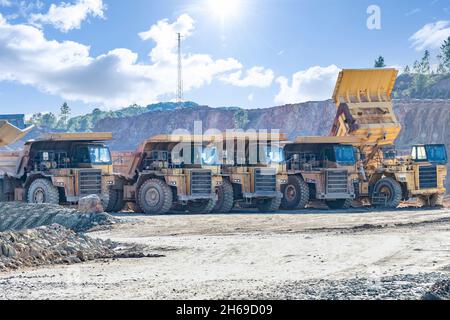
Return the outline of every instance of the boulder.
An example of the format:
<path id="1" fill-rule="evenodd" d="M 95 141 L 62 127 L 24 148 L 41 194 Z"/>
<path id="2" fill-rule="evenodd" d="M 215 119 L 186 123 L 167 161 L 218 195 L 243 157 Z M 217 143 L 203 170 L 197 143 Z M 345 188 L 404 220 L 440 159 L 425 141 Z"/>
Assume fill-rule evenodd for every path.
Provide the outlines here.
<path id="1" fill-rule="evenodd" d="M 78 211 L 82 213 L 100 213 L 104 212 L 104 207 L 103 209 L 102 201 L 100 197 L 96 195 L 91 195 L 80 199 L 78 205 Z"/>

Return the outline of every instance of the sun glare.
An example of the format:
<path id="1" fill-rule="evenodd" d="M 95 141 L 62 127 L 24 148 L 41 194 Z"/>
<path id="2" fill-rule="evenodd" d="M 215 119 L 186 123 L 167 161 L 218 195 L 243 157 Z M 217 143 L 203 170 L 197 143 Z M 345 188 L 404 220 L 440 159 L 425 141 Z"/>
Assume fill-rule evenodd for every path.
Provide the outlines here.
<path id="1" fill-rule="evenodd" d="M 211 11 L 216 17 L 220 18 L 222 22 L 230 18 L 234 18 L 240 13 L 241 7 L 240 5 L 242 0 L 207 0 L 208 4 L 209 7 Z"/>

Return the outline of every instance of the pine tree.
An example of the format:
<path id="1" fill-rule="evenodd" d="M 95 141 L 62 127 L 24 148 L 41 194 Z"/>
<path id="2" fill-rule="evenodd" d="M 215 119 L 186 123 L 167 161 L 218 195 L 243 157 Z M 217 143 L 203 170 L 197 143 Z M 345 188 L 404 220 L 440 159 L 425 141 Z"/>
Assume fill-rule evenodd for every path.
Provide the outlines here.
<path id="1" fill-rule="evenodd" d="M 403 73 L 406 74 L 410 74 L 411 73 L 410 68 L 407 64 L 406 67 L 404 69 Z"/>
<path id="2" fill-rule="evenodd" d="M 431 69 L 430 64 L 430 52 L 427 50 L 425 50 L 424 55 L 422 59 L 420 64 L 421 66 L 421 73 L 426 74 L 430 74 Z"/>
<path id="3" fill-rule="evenodd" d="M 60 115 L 58 123 L 58 127 L 62 129 L 66 129 L 67 128 L 67 124 L 71 113 L 71 109 L 68 105 L 67 102 L 63 102 L 65 103 L 60 107 Z"/>
<path id="4" fill-rule="evenodd" d="M 382 68 L 386 67 L 385 62 L 385 61 L 384 57 L 380 55 L 375 61 L 375 68 Z"/>
<path id="5" fill-rule="evenodd" d="M 444 42 L 441 47 L 441 51 L 439 57 L 441 62 L 446 70 L 446 72 L 449 72 L 450 70 L 450 37 L 448 37 L 448 39 L 444 41 Z"/>

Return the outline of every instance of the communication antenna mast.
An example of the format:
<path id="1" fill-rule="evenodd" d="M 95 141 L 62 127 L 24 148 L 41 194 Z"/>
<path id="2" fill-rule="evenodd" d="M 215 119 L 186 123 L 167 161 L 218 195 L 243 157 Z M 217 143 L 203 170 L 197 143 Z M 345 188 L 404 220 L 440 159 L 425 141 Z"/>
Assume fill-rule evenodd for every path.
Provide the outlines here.
<path id="1" fill-rule="evenodd" d="M 183 102 L 183 88 L 182 69 L 182 60 L 181 41 L 181 33 L 178 33 L 178 78 L 177 97 L 177 101 L 178 107 L 181 107 Z"/>

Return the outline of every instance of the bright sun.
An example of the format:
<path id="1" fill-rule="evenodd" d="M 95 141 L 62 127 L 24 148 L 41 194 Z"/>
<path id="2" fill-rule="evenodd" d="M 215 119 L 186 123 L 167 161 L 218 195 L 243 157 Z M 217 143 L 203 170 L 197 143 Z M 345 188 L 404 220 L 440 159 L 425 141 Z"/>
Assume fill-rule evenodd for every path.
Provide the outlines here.
<path id="1" fill-rule="evenodd" d="M 207 0 L 210 9 L 213 14 L 220 18 L 223 22 L 228 18 L 233 18 L 237 16 L 240 12 L 240 4 L 242 0 Z"/>

